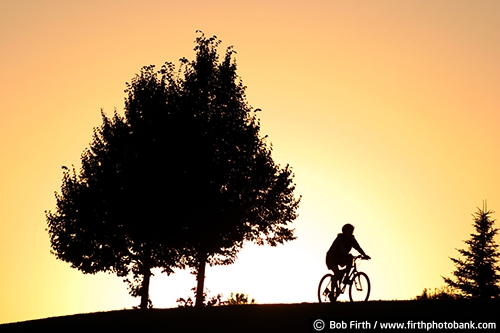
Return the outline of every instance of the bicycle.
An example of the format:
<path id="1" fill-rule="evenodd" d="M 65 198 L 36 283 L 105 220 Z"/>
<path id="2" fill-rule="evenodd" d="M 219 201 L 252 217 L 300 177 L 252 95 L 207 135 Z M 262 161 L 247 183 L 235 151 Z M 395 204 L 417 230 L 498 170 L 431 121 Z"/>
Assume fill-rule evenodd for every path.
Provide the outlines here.
<path id="1" fill-rule="evenodd" d="M 353 257 L 353 264 L 351 270 L 348 275 L 345 275 L 342 282 L 338 281 L 332 273 L 329 273 L 323 276 L 318 287 L 318 298 L 320 303 L 335 302 L 339 296 L 345 292 L 348 285 L 349 287 L 349 297 L 351 302 L 358 301 L 367 301 L 369 297 L 371 288 L 370 281 L 366 273 L 357 271 L 357 264 L 358 260 L 364 259 L 364 256 L 360 255 Z"/>

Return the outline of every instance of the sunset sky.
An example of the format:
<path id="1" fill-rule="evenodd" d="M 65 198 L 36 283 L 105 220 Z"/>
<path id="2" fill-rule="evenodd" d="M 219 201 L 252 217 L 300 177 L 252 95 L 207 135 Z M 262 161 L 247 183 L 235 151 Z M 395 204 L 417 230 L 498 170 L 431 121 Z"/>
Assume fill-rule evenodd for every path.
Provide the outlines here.
<path id="1" fill-rule="evenodd" d="M 60 191 L 63 165 L 80 167 L 80 154 L 90 144 L 93 128 L 101 125 L 100 108 L 107 114 L 123 110 L 126 84 L 143 66 L 171 61 L 177 65 L 181 56 L 193 60 L 196 30 L 221 38 L 220 54 L 233 44 L 239 74 L 247 88 L 247 99 L 254 108 L 260 108 L 261 134 L 269 136 L 275 162 L 294 168 L 297 195 L 302 195 L 298 218 L 293 224 L 298 240 L 273 248 L 246 244 L 235 265 L 207 268 L 205 285 L 212 295 L 244 292 L 259 303 L 287 303 L 316 302 L 318 281 L 327 271 L 324 255 L 344 223 L 353 223 L 359 244 L 373 259 L 360 265 L 372 280 L 372 300 L 411 299 L 427 288 L 441 287 L 454 269 L 451 259 L 473 231 L 471 215 L 487 200 L 489 210 L 500 212 L 500 0 L 414 0 L 206 1 L 130 0 L 126 1 L 0 0 L 0 323 L 79 313 L 124 309 L 140 304 L 138 299 L 130 297 L 121 278 L 107 274 L 85 275 L 51 255 L 44 210 L 55 210 L 54 191 Z M 168 277 L 155 270 L 150 291 L 155 308 L 177 307 L 176 298 L 192 296 L 196 278 L 187 271 L 179 271 Z"/>

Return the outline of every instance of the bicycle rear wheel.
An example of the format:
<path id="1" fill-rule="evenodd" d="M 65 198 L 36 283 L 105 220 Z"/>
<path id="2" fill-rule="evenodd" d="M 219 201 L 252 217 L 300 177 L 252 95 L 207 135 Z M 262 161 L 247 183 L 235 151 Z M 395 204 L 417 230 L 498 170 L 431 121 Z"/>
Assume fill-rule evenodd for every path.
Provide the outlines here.
<path id="1" fill-rule="evenodd" d="M 335 279 L 333 274 L 325 274 L 320 281 L 318 289 L 318 297 L 319 303 L 328 303 L 336 300 L 334 287 Z"/>
<path id="2" fill-rule="evenodd" d="M 369 297 L 371 288 L 370 281 L 367 275 L 363 272 L 358 272 L 354 277 L 349 287 L 349 297 L 351 302 L 358 301 L 367 301 Z"/>

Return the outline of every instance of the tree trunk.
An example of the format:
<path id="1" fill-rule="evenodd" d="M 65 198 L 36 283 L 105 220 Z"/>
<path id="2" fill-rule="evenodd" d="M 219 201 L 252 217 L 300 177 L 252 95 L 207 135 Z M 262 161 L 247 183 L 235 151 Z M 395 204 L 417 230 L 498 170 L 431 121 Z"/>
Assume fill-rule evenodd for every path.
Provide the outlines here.
<path id="1" fill-rule="evenodd" d="M 141 298 L 140 309 L 148 309 L 149 293 L 149 288 L 151 273 L 151 269 L 148 267 L 144 267 L 144 272 L 143 279 L 140 292 L 141 294 Z"/>
<path id="2" fill-rule="evenodd" d="M 198 255 L 198 264 L 197 281 L 197 285 L 196 298 L 195 307 L 203 307 L 204 305 L 204 294 L 203 296 L 204 288 L 205 269 L 206 267 L 207 255 L 205 251 L 201 251 Z"/>

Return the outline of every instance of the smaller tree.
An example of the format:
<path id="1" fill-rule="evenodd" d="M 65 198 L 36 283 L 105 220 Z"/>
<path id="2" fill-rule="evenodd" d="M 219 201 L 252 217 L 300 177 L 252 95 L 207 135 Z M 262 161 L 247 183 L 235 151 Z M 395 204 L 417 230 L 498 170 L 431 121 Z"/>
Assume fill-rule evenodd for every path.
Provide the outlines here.
<path id="1" fill-rule="evenodd" d="M 494 237 L 497 233 L 498 229 L 493 227 L 495 220 L 491 219 L 492 212 L 483 207 L 473 214 L 475 233 L 471 234 L 471 238 L 464 242 L 469 246 L 468 250 L 457 249 L 460 254 L 465 257 L 464 260 L 451 258 L 457 269 L 453 273 L 455 280 L 448 278 L 443 278 L 447 285 L 454 289 L 462 296 L 469 298 L 478 298 L 483 299 L 496 298 L 500 298 L 500 270 L 497 265 L 497 261 L 500 256 L 497 250 L 498 245 L 495 244 Z"/>

